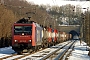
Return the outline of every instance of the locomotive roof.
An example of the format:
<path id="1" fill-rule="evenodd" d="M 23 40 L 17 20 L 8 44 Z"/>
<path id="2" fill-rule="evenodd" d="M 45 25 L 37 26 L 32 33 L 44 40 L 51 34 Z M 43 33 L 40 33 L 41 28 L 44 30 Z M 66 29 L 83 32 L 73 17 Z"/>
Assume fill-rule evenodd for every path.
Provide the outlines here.
<path id="1" fill-rule="evenodd" d="M 30 24 L 34 22 L 35 23 L 37 23 L 33 21 L 29 21 L 28 19 L 23 18 L 19 20 L 15 23 L 29 23 Z"/>
<path id="2" fill-rule="evenodd" d="M 23 18 L 19 20 L 14 24 L 32 24 L 32 23 L 36 25 L 38 27 L 39 27 L 41 26 L 37 23 L 33 21 L 29 21 L 29 19 L 28 19 Z"/>

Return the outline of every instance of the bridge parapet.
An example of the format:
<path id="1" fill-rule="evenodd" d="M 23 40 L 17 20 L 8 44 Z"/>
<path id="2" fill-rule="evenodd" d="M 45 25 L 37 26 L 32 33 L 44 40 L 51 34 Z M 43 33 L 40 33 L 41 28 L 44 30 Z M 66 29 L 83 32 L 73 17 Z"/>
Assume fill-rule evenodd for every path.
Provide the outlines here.
<path id="1" fill-rule="evenodd" d="M 59 25 L 58 28 L 59 31 L 63 31 L 68 33 L 73 30 L 77 32 L 78 33 L 80 33 L 80 25 Z"/>

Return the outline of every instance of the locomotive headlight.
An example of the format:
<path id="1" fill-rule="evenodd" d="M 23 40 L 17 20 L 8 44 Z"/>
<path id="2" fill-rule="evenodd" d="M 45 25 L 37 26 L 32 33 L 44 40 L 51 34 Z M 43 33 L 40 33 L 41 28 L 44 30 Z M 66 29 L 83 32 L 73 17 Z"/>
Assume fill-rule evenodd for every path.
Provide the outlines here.
<path id="1" fill-rule="evenodd" d="M 15 40 L 15 42 L 18 42 L 18 40 Z"/>
<path id="2" fill-rule="evenodd" d="M 28 41 L 31 42 L 31 40 Z"/>

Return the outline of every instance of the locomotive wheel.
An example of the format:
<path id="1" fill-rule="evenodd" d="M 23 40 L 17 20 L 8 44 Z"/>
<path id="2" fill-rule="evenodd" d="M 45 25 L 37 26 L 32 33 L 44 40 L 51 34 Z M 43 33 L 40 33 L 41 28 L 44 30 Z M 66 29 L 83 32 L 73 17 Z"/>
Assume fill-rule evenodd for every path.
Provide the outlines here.
<path id="1" fill-rule="evenodd" d="M 40 45 L 36 47 L 36 51 L 37 51 L 42 47 Z"/>
<path id="2" fill-rule="evenodd" d="M 19 49 L 17 49 L 16 53 L 17 51 L 17 54 L 21 55 L 23 52 L 23 50 Z"/>
<path id="3" fill-rule="evenodd" d="M 48 44 L 48 49 L 50 46 L 50 44 Z"/>
<path id="4" fill-rule="evenodd" d="M 55 46 L 55 43 L 53 43 L 53 46 Z"/>
<path id="5" fill-rule="evenodd" d="M 48 46 L 47 42 L 46 44 L 45 42 L 43 45 L 42 43 L 42 48 L 47 48 Z"/>
<path id="6" fill-rule="evenodd" d="M 38 47 L 37 45 L 37 52 L 40 48 L 39 45 Z"/>
<path id="7" fill-rule="evenodd" d="M 37 51 L 37 47 L 35 45 L 33 48 L 33 52 L 36 52 Z"/>
<path id="8" fill-rule="evenodd" d="M 48 43 L 46 43 L 45 46 L 46 49 L 48 47 Z"/>
<path id="9" fill-rule="evenodd" d="M 22 55 L 22 51 L 18 51 L 17 54 Z"/>
<path id="10" fill-rule="evenodd" d="M 23 50 L 19 48 L 12 46 L 12 49 L 16 52 L 18 53 L 16 54 L 22 54 Z"/>
<path id="11" fill-rule="evenodd" d="M 40 46 L 37 46 L 37 52 L 40 48 Z"/>
<path id="12" fill-rule="evenodd" d="M 31 53 L 34 51 L 32 49 L 28 49 L 28 52 Z"/>
<path id="13" fill-rule="evenodd" d="M 41 48 L 44 48 L 44 45 L 42 43 Z"/>

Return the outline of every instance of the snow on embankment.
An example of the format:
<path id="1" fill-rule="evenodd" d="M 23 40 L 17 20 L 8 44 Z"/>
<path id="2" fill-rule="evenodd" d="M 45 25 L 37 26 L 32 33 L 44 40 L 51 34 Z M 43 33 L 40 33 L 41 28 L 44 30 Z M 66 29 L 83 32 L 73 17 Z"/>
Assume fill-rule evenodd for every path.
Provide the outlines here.
<path id="1" fill-rule="evenodd" d="M 16 51 L 12 50 L 12 47 L 7 47 L 3 48 L 0 48 L 0 58 L 7 56 L 11 55 L 10 54 L 15 52 Z"/>
<path id="2" fill-rule="evenodd" d="M 80 46 L 80 41 L 77 41 L 74 48 L 74 51 L 72 51 L 70 56 L 69 56 L 68 60 L 90 60 L 90 56 L 89 58 L 88 53 L 90 51 L 86 51 L 86 49 L 87 47 L 85 42 L 82 42 Z"/>

